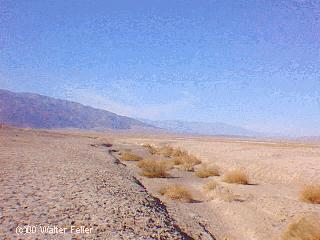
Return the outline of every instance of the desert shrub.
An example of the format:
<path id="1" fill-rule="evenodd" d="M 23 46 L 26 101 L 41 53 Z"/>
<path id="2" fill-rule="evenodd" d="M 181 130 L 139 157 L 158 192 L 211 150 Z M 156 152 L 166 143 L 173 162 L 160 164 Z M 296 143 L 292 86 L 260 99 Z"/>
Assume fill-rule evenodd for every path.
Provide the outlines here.
<path id="1" fill-rule="evenodd" d="M 304 187 L 300 193 L 300 199 L 303 201 L 315 204 L 320 204 L 320 185 L 312 185 Z"/>
<path id="2" fill-rule="evenodd" d="M 212 176 L 219 176 L 219 170 L 217 166 L 213 165 L 209 165 L 209 166 L 204 164 L 202 165 L 197 169 L 195 173 L 198 177 L 202 178 L 206 178 Z"/>
<path id="3" fill-rule="evenodd" d="M 138 167 L 142 169 L 142 173 L 140 173 L 144 176 L 152 178 L 163 178 L 168 176 L 168 174 L 167 172 L 173 167 L 171 162 L 170 161 L 160 160 L 156 160 L 146 159 L 138 162 Z"/>
<path id="4" fill-rule="evenodd" d="M 198 158 L 190 154 L 186 151 L 179 149 L 181 148 L 176 148 L 176 149 L 168 145 L 156 150 L 155 154 L 156 153 L 162 154 L 163 156 L 170 157 L 172 158 L 174 166 L 175 165 L 181 165 L 182 168 L 187 171 L 192 171 L 194 170 L 194 166 L 199 164 L 202 162 Z M 148 145 L 144 145 L 148 148 L 152 148 Z"/>
<path id="5" fill-rule="evenodd" d="M 320 223 L 319 218 L 317 218 L 313 216 L 309 216 L 307 217 L 303 217 L 299 219 L 299 220 L 295 222 L 290 224 L 281 237 L 281 240 L 319 240 L 320 238 Z"/>
<path id="6" fill-rule="evenodd" d="M 139 161 L 143 159 L 143 158 L 135 154 L 130 151 L 128 151 L 121 154 L 121 159 L 125 161 Z"/>
<path id="7" fill-rule="evenodd" d="M 175 148 L 172 154 L 172 157 L 180 157 L 188 155 L 187 151 L 183 150 L 180 148 Z"/>
<path id="8" fill-rule="evenodd" d="M 182 165 L 183 163 L 183 158 L 179 157 L 175 157 L 174 159 L 173 157 L 173 161 L 174 165 Z"/>
<path id="9" fill-rule="evenodd" d="M 159 149 L 159 153 L 164 156 L 166 157 L 170 157 L 172 156 L 174 152 L 174 148 L 170 146 L 166 145 Z"/>
<path id="10" fill-rule="evenodd" d="M 173 158 L 173 161 L 175 165 L 181 165 L 184 170 L 189 171 L 193 171 L 195 166 L 201 163 L 201 160 L 194 156 L 190 154 L 184 154 L 178 157 Z"/>
<path id="11" fill-rule="evenodd" d="M 211 183 L 207 185 L 204 185 L 204 187 L 203 187 L 206 194 L 208 200 L 218 199 L 224 201 L 229 202 L 237 200 L 238 196 L 237 196 L 229 189 L 216 183 Z"/>
<path id="12" fill-rule="evenodd" d="M 192 155 L 188 155 L 190 156 L 183 158 L 183 165 L 182 163 L 183 168 L 187 171 L 192 171 L 194 170 L 194 166 L 195 166 L 201 163 L 201 160 L 196 157 Z"/>
<path id="13" fill-rule="evenodd" d="M 223 181 L 228 183 L 243 184 L 247 184 L 249 183 L 247 175 L 243 172 L 239 170 L 232 170 L 234 171 L 230 171 L 226 173 L 225 174 L 223 180 Z"/>
<path id="14" fill-rule="evenodd" d="M 192 200 L 192 196 L 191 194 L 186 187 L 179 185 L 171 185 L 173 186 L 168 186 L 160 189 L 159 193 L 164 196 L 168 197 L 173 200 L 178 200 L 187 202 L 191 202 Z"/>
<path id="15" fill-rule="evenodd" d="M 212 191 L 213 190 L 217 188 L 218 185 L 219 187 L 219 185 L 216 181 L 212 180 L 213 181 L 210 181 L 204 184 L 203 186 L 203 190 L 206 192 Z"/>
<path id="16" fill-rule="evenodd" d="M 149 153 L 153 155 L 158 153 L 159 150 L 154 146 L 150 144 L 143 144 L 142 146 L 146 148 L 147 149 Z"/>

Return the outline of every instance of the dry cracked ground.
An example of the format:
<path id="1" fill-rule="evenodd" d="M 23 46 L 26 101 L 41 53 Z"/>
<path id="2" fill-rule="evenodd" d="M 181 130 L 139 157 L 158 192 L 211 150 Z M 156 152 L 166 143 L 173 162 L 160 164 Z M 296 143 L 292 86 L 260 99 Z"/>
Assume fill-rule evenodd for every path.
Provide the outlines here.
<path id="1" fill-rule="evenodd" d="M 109 149 L 96 139 L 89 136 L 85 136 L 42 131 L 9 129 L 0 129 L 0 239 L 192 239 L 183 232 L 169 215 L 164 205 L 157 199 L 151 196 L 135 177 L 133 173 L 109 154 Z M 41 232 L 40 226 L 55 226 L 66 230 L 65 232 L 53 234 Z M 82 233 L 71 232 L 71 226 L 92 228 L 91 233 L 82 232 Z M 30 230 L 22 231 L 16 227 L 23 227 L 28 225 L 38 227 Z"/>
<path id="2" fill-rule="evenodd" d="M 92 132 L 51 131 L 5 128 L 0 131 L 0 239 L 147 239 L 247 240 L 276 240 L 292 221 L 301 216 L 312 214 L 320 215 L 320 205 L 303 202 L 299 199 L 299 191 L 303 186 L 320 182 L 320 143 L 270 141 L 187 136 L 145 133 L 111 132 L 100 133 Z M 140 175 L 141 171 L 133 161 L 122 161 L 120 153 L 129 150 L 145 158 L 153 158 L 141 144 L 149 143 L 159 147 L 167 145 L 184 149 L 201 159 L 203 163 L 218 165 L 221 175 L 204 178 L 197 177 L 194 172 L 187 172 L 175 167 L 169 172 L 170 178 L 148 178 Z M 159 194 L 159 188 L 173 184 L 180 184 L 186 186 L 193 196 L 193 201 L 189 203 L 171 200 Z M 250 185 L 229 184 L 223 181 L 223 174 L 231 169 L 241 169 L 249 176 Z M 17 234 L 17 226 L 56 226 L 62 229 L 67 228 L 66 233 L 44 234 L 38 229 L 33 233 Z M 203 185 L 213 179 L 225 190 L 218 197 L 210 198 L 203 192 Z M 93 231 L 89 233 L 71 233 L 71 227 L 76 228 L 85 227 Z"/>

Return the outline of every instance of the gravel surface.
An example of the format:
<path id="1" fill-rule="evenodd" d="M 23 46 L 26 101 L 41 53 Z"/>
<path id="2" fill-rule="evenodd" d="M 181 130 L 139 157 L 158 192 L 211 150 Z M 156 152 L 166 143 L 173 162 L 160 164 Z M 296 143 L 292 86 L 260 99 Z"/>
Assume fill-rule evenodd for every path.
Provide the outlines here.
<path id="1" fill-rule="evenodd" d="M 107 146 L 100 146 L 101 142 L 93 137 L 32 130 L 0 129 L 0 239 L 192 239 L 184 233 L 180 229 L 169 215 L 164 205 L 157 199 L 148 194 L 145 189 L 126 166 L 119 163 L 110 155 Z M 45 229 L 54 229 L 63 231 L 59 233 L 41 233 Z M 80 232 L 83 226 L 82 232 L 76 233 L 78 227 Z"/>

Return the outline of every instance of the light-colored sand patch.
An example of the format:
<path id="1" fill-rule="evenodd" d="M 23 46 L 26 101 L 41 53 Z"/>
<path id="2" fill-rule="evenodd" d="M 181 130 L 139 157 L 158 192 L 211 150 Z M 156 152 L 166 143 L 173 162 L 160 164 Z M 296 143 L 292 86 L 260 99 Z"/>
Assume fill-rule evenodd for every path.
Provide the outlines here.
<path id="1" fill-rule="evenodd" d="M 175 169 L 171 171 L 173 178 L 161 181 L 145 179 L 141 179 L 150 191 L 155 194 L 158 186 L 164 184 L 170 184 L 174 183 L 187 185 L 193 191 L 193 195 L 198 197 L 199 203 L 195 204 L 183 205 L 170 202 L 166 202 L 171 213 L 182 222 L 191 215 L 204 219 L 208 229 L 219 239 L 226 237 L 231 240 L 255 240 L 278 239 L 289 223 L 298 217 L 313 213 L 320 214 L 320 205 L 302 202 L 299 196 L 301 189 L 306 185 L 320 183 L 320 143 L 273 141 L 263 141 L 221 138 L 197 137 L 171 137 L 151 138 L 147 136 L 143 138 L 121 138 L 121 141 L 134 144 L 149 143 L 159 146 L 168 145 L 181 148 L 200 158 L 204 162 L 210 164 L 217 164 L 222 174 L 230 170 L 239 169 L 245 172 L 248 176 L 250 185 L 239 185 L 224 183 L 222 177 L 211 177 L 207 180 L 198 178 L 191 173 Z M 209 202 L 201 190 L 204 182 L 213 179 L 223 187 L 220 194 L 214 194 Z M 226 194 L 225 189 L 234 195 L 234 201 L 229 201 L 218 195 Z"/>

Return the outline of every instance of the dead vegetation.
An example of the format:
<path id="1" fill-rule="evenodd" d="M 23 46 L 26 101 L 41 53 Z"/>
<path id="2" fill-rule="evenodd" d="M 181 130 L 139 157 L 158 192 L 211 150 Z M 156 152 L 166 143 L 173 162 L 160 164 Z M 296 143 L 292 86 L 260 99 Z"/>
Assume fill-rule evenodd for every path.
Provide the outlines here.
<path id="1" fill-rule="evenodd" d="M 320 185 L 312 185 L 308 186 L 305 186 L 300 193 L 300 199 L 305 202 L 316 204 L 320 204 Z"/>
<path id="2" fill-rule="evenodd" d="M 174 148 L 168 145 L 166 145 L 160 148 L 158 148 L 152 145 L 148 144 L 144 144 L 141 146 L 144 146 L 152 155 L 157 154 L 159 154 L 163 156 L 171 158 L 173 161 L 174 165 L 181 165 L 181 168 L 187 171 L 193 171 L 195 166 L 201 163 L 201 160 L 194 156 L 195 155 L 190 154 L 186 151 L 179 148 Z"/>
<path id="3" fill-rule="evenodd" d="M 281 240 L 319 240 L 320 238 L 320 220 L 314 216 L 307 216 L 309 217 L 304 217 L 300 218 L 297 222 L 291 223 L 281 237 Z"/>
<path id="4" fill-rule="evenodd" d="M 173 200 L 178 200 L 186 202 L 191 202 L 193 198 L 192 197 L 191 193 L 189 192 L 187 188 L 181 185 L 171 185 L 173 186 L 169 186 L 161 188 L 159 191 L 160 194 L 165 196 Z"/>
<path id="5" fill-rule="evenodd" d="M 222 186 L 215 182 L 211 182 L 203 186 L 204 191 L 208 200 L 212 200 L 217 199 L 228 202 L 231 202 L 237 200 L 239 196 L 235 195 L 231 190 L 223 186 Z"/>
<path id="6" fill-rule="evenodd" d="M 195 166 L 201 163 L 201 160 L 200 160 L 196 157 L 192 155 L 190 155 L 187 157 L 182 159 L 183 163 L 182 164 L 183 169 L 186 171 L 194 171 L 194 166 Z"/>
<path id="7" fill-rule="evenodd" d="M 219 176 L 219 168 L 215 165 L 209 165 L 203 164 L 196 170 L 195 174 L 197 174 L 195 175 L 201 178 L 206 178 L 212 176 Z"/>
<path id="8" fill-rule="evenodd" d="M 243 185 L 249 184 L 249 181 L 247 176 L 243 171 L 239 170 L 235 170 L 224 173 L 223 181 L 227 183 L 240 184 L 245 184 Z"/>
<path id="9" fill-rule="evenodd" d="M 204 184 L 203 186 L 203 190 L 206 192 L 212 191 L 212 190 L 216 189 L 217 186 L 219 186 L 218 182 L 217 182 L 213 180 L 211 181 L 210 181 Z"/>
<path id="10" fill-rule="evenodd" d="M 189 154 L 188 153 L 188 152 L 184 150 L 183 150 L 180 148 L 175 148 L 172 154 L 172 157 L 181 157 Z"/>
<path id="11" fill-rule="evenodd" d="M 159 160 L 145 159 L 138 162 L 138 167 L 142 169 L 142 175 L 151 178 L 164 178 L 169 176 L 168 171 L 172 169 L 173 166 L 171 162 L 169 161 L 163 160 Z"/>
<path id="12" fill-rule="evenodd" d="M 173 147 L 167 145 L 162 147 L 159 149 L 159 154 L 160 154 L 166 157 L 172 157 L 173 154 L 175 150 Z"/>
<path id="13" fill-rule="evenodd" d="M 141 161 L 143 158 L 139 156 L 138 155 L 131 152 L 131 151 L 127 151 L 121 154 L 121 159 L 125 161 Z"/>
<path id="14" fill-rule="evenodd" d="M 157 154 L 159 150 L 158 149 L 158 148 L 150 144 L 142 144 L 142 146 L 146 148 L 151 155 Z"/>
<path id="15" fill-rule="evenodd" d="M 181 165 L 182 168 L 187 171 L 193 171 L 195 166 L 201 163 L 201 160 L 185 151 L 178 150 L 178 152 L 177 154 L 173 154 L 173 161 L 175 165 Z"/>

